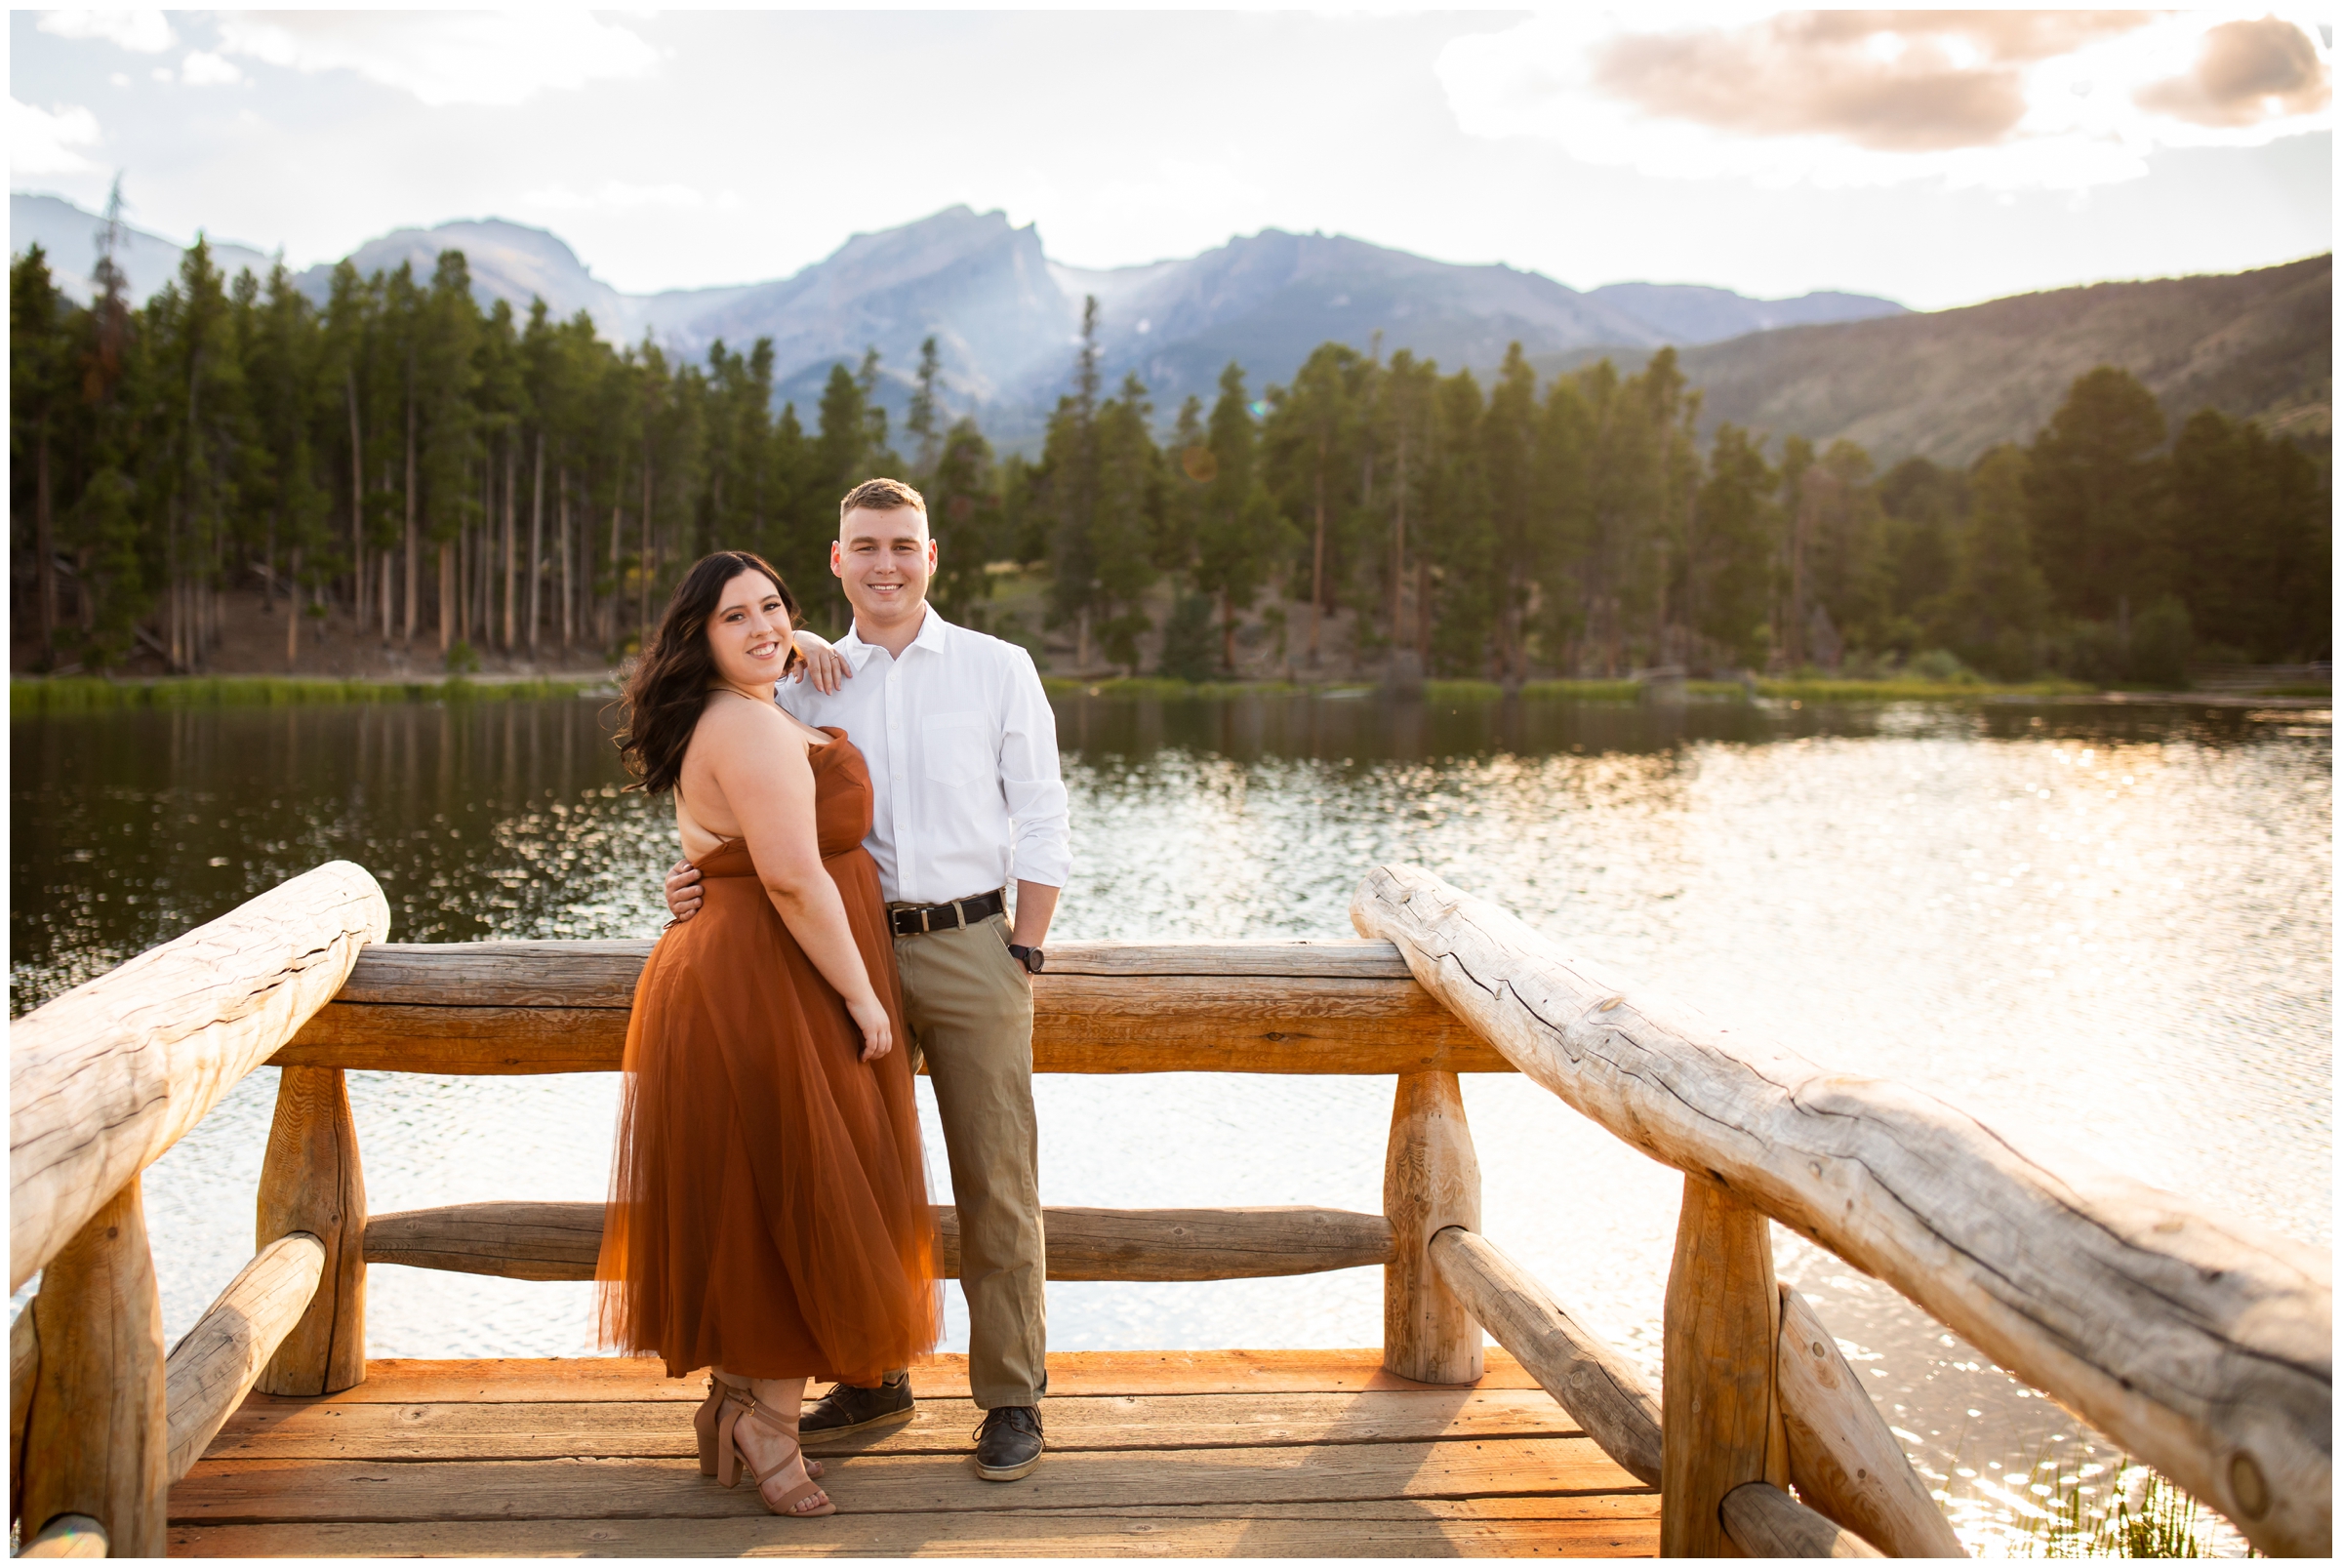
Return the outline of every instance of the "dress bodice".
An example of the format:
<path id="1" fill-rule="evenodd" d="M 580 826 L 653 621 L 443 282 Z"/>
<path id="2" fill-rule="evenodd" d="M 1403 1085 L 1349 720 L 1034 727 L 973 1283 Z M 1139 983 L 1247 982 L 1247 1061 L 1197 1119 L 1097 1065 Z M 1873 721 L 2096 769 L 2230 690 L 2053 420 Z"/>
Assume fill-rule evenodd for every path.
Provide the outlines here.
<path id="1" fill-rule="evenodd" d="M 817 842 L 825 861 L 858 850 L 871 828 L 874 798 L 866 760 L 841 728 L 824 728 L 833 738 L 828 744 L 808 749 L 814 777 Z M 694 863 L 707 878 L 755 875 L 746 840 L 738 837 L 726 839 L 713 851 Z"/>

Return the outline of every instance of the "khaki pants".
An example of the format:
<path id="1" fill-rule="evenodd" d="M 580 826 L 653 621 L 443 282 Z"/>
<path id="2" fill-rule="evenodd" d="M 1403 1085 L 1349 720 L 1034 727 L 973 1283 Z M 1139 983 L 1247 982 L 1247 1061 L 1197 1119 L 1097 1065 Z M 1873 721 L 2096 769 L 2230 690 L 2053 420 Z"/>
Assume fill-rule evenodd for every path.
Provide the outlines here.
<path id="1" fill-rule="evenodd" d="M 970 1315 L 969 1376 L 974 1403 L 982 1408 L 1038 1404 L 1045 1376 L 1045 1248 L 1037 1183 L 1037 1123 L 1031 1092 L 1032 999 L 1029 978 L 1007 950 L 1008 927 L 1002 916 L 976 925 L 895 939 L 915 1070 L 923 1056 L 937 1099 L 959 1222 L 959 1277 Z"/>

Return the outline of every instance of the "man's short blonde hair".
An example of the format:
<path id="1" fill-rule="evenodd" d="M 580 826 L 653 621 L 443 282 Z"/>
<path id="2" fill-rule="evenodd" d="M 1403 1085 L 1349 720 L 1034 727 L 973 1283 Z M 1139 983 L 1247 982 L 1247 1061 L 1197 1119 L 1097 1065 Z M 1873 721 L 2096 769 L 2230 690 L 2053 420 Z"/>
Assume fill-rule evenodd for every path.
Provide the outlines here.
<path id="1" fill-rule="evenodd" d="M 839 514 L 840 521 L 854 509 L 861 508 L 883 512 L 908 508 L 917 510 L 924 519 L 928 510 L 920 493 L 908 484 L 892 478 L 879 477 L 867 480 L 854 487 L 841 499 Z"/>

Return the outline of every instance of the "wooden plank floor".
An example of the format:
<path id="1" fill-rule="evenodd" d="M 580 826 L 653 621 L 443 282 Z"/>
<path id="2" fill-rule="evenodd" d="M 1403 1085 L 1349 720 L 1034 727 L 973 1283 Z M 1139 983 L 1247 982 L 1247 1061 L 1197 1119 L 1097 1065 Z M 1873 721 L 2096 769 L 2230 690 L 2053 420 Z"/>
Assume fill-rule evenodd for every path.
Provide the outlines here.
<path id="1" fill-rule="evenodd" d="M 919 1417 L 884 1434 L 815 1447 L 839 1514 L 812 1521 L 768 1516 L 747 1485 L 728 1492 L 698 1473 L 690 1417 L 706 1380 L 668 1381 L 643 1360 L 373 1361 L 363 1386 L 318 1400 L 251 1396 L 170 1498 L 171 1553 L 206 1556 L 571 1555 L 1335 1556 L 1650 1555 L 1657 1549 L 1657 1496 L 1610 1462 L 1507 1355 L 1491 1349 L 1487 1376 L 1473 1388 L 1429 1387 L 1388 1376 L 1374 1351 L 1110 1352 L 1051 1355 L 1045 1462 L 1024 1482 L 991 1485 L 974 1475 L 965 1358 L 948 1355 L 913 1371 Z"/>

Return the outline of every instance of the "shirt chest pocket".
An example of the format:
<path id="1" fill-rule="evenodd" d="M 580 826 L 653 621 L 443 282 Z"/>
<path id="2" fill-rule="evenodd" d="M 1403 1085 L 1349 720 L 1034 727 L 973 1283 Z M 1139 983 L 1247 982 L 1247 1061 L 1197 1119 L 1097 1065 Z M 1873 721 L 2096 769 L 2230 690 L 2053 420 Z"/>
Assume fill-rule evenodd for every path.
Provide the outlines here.
<path id="1" fill-rule="evenodd" d="M 966 786 L 984 783 L 996 772 L 989 729 L 980 713 L 960 713 L 928 718 L 921 733 L 923 774 L 929 782 L 948 786 Z"/>

